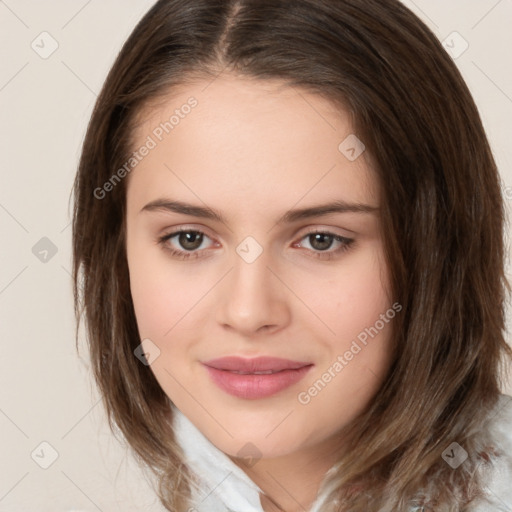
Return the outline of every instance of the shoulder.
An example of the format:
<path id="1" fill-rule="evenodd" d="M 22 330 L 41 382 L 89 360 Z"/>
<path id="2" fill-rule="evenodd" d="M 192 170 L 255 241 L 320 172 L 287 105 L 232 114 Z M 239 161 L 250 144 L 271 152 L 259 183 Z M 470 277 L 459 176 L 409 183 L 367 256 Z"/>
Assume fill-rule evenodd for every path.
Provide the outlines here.
<path id="1" fill-rule="evenodd" d="M 499 398 L 498 402 L 491 414 L 488 427 L 491 433 L 492 433 L 496 440 L 502 443 L 510 448 L 512 445 L 512 396 L 502 394 Z"/>
<path id="2" fill-rule="evenodd" d="M 482 433 L 488 442 L 489 460 L 484 477 L 484 489 L 485 497 L 479 500 L 466 510 L 470 512 L 486 512 L 490 510 L 508 512 L 512 511 L 512 397 L 507 395 L 500 395 L 498 402 L 491 411 L 487 422 Z"/>

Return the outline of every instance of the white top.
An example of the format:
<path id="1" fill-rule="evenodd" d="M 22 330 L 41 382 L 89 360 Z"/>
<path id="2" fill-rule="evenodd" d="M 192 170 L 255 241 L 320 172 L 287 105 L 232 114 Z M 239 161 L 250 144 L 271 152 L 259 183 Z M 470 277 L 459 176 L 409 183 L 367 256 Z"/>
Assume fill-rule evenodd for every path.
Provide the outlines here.
<path id="1" fill-rule="evenodd" d="M 174 429 L 177 441 L 183 450 L 188 467 L 201 479 L 201 493 L 194 492 L 192 499 L 195 512 L 264 512 L 259 496 L 263 491 L 249 478 L 247 474 L 226 455 L 218 449 L 203 435 L 179 409 L 172 405 L 174 416 Z M 485 487 L 486 498 L 475 503 L 466 509 L 469 512 L 512 512 L 512 396 L 501 395 L 499 401 L 488 422 L 488 431 L 494 441 L 494 446 L 502 455 L 494 461 L 494 467 Z M 308 512 L 320 512 L 325 496 L 319 495 Z"/>

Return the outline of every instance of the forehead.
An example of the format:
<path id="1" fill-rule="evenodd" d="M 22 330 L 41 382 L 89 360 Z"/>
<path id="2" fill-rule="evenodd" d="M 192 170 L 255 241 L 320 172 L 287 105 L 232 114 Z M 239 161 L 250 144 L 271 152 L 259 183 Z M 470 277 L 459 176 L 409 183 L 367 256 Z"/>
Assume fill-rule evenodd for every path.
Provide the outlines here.
<path id="1" fill-rule="evenodd" d="M 355 133 L 349 112 L 320 96 L 277 81 L 263 81 L 224 75 L 214 79 L 204 79 L 174 88 L 167 96 L 140 112 L 133 136 L 133 151 L 137 150 L 151 139 L 152 148 L 129 175 L 128 195 L 141 201 L 154 199 L 165 190 L 175 197 L 177 190 L 188 198 L 233 202 L 235 193 L 239 205 L 260 202 L 260 206 L 296 202 L 307 196 L 307 200 L 343 199 L 377 204 L 378 200 L 375 179 L 365 151 L 355 159 L 362 146 Z"/>

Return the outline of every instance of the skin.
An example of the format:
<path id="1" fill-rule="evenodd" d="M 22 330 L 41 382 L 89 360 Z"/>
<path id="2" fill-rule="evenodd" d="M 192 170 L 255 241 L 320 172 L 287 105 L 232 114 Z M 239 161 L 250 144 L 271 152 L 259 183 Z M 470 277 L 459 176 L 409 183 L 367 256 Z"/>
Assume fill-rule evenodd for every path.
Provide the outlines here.
<path id="1" fill-rule="evenodd" d="M 157 126 L 194 95 L 199 103 L 130 173 L 127 191 L 126 245 L 132 296 L 141 340 L 148 337 L 161 352 L 150 367 L 165 393 L 213 444 L 233 459 L 269 495 L 261 499 L 264 510 L 304 510 L 313 502 L 325 473 L 334 462 L 333 448 L 337 432 L 364 410 L 384 381 L 391 361 L 391 322 L 386 325 L 307 405 L 296 398 L 323 375 L 364 329 L 372 326 L 392 305 L 379 221 L 379 190 L 365 152 L 353 162 L 338 150 L 339 143 L 353 132 L 349 114 L 319 96 L 275 82 L 261 82 L 225 74 L 214 80 L 200 80 L 173 90 L 166 100 L 142 112 L 134 136 L 134 147 L 138 149 Z M 251 400 L 231 396 L 213 384 L 201 361 L 229 355 L 248 357 L 267 355 L 314 363 L 306 377 L 293 386 L 267 398 Z M 287 210 L 323 204 L 336 200 L 375 206 L 375 212 L 338 212 L 277 225 L 277 221 Z M 149 202 L 165 197 L 221 211 L 226 222 L 161 210 L 142 210 Z M 201 231 L 206 234 L 191 252 L 200 253 L 198 259 L 180 260 L 170 254 L 166 247 L 187 253 L 177 236 L 160 245 L 157 238 L 180 229 Z M 345 251 L 333 252 L 344 244 L 334 240 L 325 251 L 309 234 L 316 229 L 355 240 Z M 255 239 L 263 251 L 253 263 L 247 263 L 235 250 L 248 235 Z M 256 446 L 261 458 L 249 468 L 239 452 L 249 442 Z M 317 258 L 330 252 L 332 260 Z"/>

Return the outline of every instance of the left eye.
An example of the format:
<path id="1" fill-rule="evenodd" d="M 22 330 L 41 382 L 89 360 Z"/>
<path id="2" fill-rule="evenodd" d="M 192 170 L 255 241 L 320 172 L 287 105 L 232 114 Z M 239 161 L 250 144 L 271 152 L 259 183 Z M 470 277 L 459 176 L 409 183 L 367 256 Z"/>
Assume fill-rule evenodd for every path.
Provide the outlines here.
<path id="1" fill-rule="evenodd" d="M 210 238 L 203 232 L 196 230 L 180 230 L 160 237 L 158 241 L 167 250 L 171 252 L 171 255 L 180 259 L 194 258 L 201 257 L 200 249 L 206 249 L 202 245 L 206 238 Z M 300 241 L 307 239 L 313 253 L 315 257 L 329 259 L 334 255 L 349 248 L 354 240 L 332 233 L 324 231 L 318 231 L 309 233 L 302 237 Z M 169 246 L 169 241 L 176 239 L 180 247 Z M 336 241 L 340 247 L 330 251 L 329 250 Z M 295 243 L 293 247 L 302 246 L 300 243 Z"/>
<path id="2" fill-rule="evenodd" d="M 316 232 L 305 235 L 301 240 L 307 239 L 314 250 L 321 251 L 325 251 L 331 248 L 334 242 L 336 241 L 340 243 L 349 240 L 337 235 L 332 233 L 324 232 Z"/>

